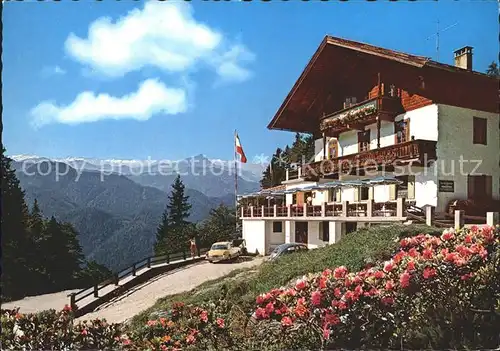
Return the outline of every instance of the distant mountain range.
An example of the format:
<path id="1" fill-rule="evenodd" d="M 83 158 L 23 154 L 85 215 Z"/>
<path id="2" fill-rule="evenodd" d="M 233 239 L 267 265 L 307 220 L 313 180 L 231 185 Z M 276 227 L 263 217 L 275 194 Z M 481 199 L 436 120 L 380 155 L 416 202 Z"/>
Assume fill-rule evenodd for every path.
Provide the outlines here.
<path id="1" fill-rule="evenodd" d="M 179 173 L 186 187 L 186 192 L 192 205 L 190 221 L 199 222 L 208 216 L 210 209 L 222 203 L 230 206 L 234 206 L 234 164 L 229 161 L 210 160 L 200 155 L 181 161 L 165 161 L 159 162 L 145 161 L 101 160 L 78 158 L 53 160 L 36 156 L 11 156 L 16 173 L 25 192 L 27 201 L 30 207 L 36 197 L 45 216 L 54 216 L 59 219 L 72 223 L 78 231 L 85 256 L 105 265 L 113 270 L 118 270 L 152 253 L 156 230 L 166 204 L 172 181 Z M 246 165 L 242 167 L 238 182 L 239 194 L 258 190 L 260 175 L 257 166 L 263 169 L 264 165 Z"/>

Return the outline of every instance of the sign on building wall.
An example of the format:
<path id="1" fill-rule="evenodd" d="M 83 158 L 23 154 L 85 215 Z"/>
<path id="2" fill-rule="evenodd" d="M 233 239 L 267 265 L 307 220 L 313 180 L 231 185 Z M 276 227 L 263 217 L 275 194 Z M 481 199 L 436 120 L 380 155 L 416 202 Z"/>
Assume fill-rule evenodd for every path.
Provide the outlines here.
<path id="1" fill-rule="evenodd" d="M 450 180 L 439 180 L 439 184 L 438 189 L 439 192 L 454 192 L 454 181 Z"/>

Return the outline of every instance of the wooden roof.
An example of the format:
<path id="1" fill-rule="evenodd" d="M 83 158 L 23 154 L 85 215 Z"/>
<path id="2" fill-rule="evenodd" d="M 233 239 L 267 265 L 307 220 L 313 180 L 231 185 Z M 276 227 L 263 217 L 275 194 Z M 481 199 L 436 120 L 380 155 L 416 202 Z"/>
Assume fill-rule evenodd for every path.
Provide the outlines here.
<path id="1" fill-rule="evenodd" d="M 318 120 L 324 115 L 341 109 L 346 96 L 364 97 L 377 84 L 379 72 L 382 82 L 390 82 L 399 88 L 428 98 L 438 103 L 442 103 L 474 109 L 494 112 L 498 112 L 498 79 L 490 77 L 484 74 L 433 61 L 426 57 L 407 54 L 367 44 L 330 36 L 326 36 L 296 82 L 269 124 L 267 128 L 301 132 L 318 133 Z M 420 91 L 421 81 L 429 82 L 427 91 Z M 476 94 L 473 99 L 463 98 L 468 94 Z M 449 89 L 453 87 L 453 94 Z"/>

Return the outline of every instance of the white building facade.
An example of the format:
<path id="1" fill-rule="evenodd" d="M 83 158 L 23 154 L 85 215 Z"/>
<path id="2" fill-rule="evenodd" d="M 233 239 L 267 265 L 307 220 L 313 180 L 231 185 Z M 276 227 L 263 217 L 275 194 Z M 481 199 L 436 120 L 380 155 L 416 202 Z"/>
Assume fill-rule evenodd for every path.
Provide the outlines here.
<path id="1" fill-rule="evenodd" d="M 461 101 L 454 102 L 437 88 L 442 83 L 439 75 L 453 73 L 456 79 L 467 80 L 462 89 L 469 89 L 469 85 L 478 84 L 490 90 L 494 85 L 490 80 L 459 68 L 456 72 L 447 66 L 434 63 L 436 68 L 419 76 L 418 96 L 413 90 L 413 70 L 401 81 L 387 73 L 388 80 L 400 86 L 402 92 L 395 93 L 392 83 L 389 98 L 378 73 L 378 82 L 374 88 L 368 83 L 359 88 L 372 87 L 370 94 L 360 103 L 345 103 L 328 115 L 324 114 L 305 131 L 304 123 L 297 123 L 297 111 L 304 106 L 310 106 L 303 113 L 308 113 L 324 92 L 327 102 L 332 100 L 332 94 L 317 90 L 317 96 L 308 97 L 312 101 L 309 105 L 293 101 L 296 95 L 300 97 L 301 87 L 296 84 L 271 123 L 270 128 L 313 133 L 317 135 L 314 160 L 295 171 L 289 171 L 281 187 L 261 191 L 261 201 L 240 202 L 243 233 L 249 251 L 267 254 L 282 243 L 301 242 L 313 248 L 337 243 L 344 234 L 366 226 L 397 222 L 402 223 L 409 220 L 408 208 L 422 209 L 431 208 L 438 213 L 448 213 L 457 200 L 484 203 L 488 210 L 499 211 L 500 203 L 500 120 L 498 111 L 488 105 L 479 106 L 480 97 L 467 106 Z M 326 52 L 328 45 L 346 47 L 348 41 L 327 37 L 298 81 L 305 81 L 314 74 L 315 65 Z M 398 57 L 397 53 L 387 50 L 386 61 Z M 352 51 L 359 50 L 359 43 L 348 42 Z M 350 88 L 349 93 L 338 94 L 351 97 L 355 89 Z M 430 65 L 426 60 L 420 69 Z M 404 72 L 399 63 L 394 66 Z M 382 48 L 373 52 L 379 54 Z M 319 107 L 326 109 L 326 103 Z"/>

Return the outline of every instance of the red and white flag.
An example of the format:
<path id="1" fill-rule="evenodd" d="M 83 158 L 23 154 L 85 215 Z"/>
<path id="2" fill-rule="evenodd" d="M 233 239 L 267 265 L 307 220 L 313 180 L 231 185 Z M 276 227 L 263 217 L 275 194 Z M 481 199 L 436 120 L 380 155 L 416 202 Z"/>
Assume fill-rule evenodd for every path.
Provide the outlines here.
<path id="1" fill-rule="evenodd" d="M 243 150 L 239 137 L 237 133 L 235 133 L 235 144 L 236 154 L 237 152 L 240 156 L 240 162 L 242 163 L 246 163 L 247 161 L 247 159 Z"/>

